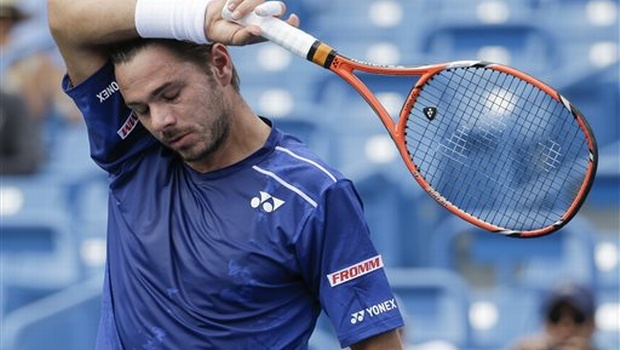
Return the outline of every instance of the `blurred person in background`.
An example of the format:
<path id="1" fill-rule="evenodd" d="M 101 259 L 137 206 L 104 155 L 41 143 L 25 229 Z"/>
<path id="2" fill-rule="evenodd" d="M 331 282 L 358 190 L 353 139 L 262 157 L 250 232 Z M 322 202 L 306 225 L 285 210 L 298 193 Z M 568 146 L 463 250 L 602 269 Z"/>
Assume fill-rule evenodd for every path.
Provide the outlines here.
<path id="1" fill-rule="evenodd" d="M 0 91 L 0 175 L 16 175 L 31 174 L 37 172 L 41 166 L 44 160 L 41 141 L 40 132 L 38 128 L 38 124 L 33 121 L 25 104 L 20 96 L 10 94 Z"/>
<path id="2" fill-rule="evenodd" d="M 65 71 L 60 55 L 49 33 L 46 23 L 46 18 L 39 12 L 26 10 L 36 5 L 43 8 L 46 3 L 33 4 L 28 8 L 26 1 L 12 0 L 0 0 L 0 88 L 3 92 L 2 99 L 1 153 L 2 160 L 0 174 L 25 174 L 37 172 L 48 165 L 50 160 L 54 158 L 56 135 L 67 126 L 81 126 L 78 130 L 85 129 L 80 112 L 62 90 L 59 83 Z"/>
<path id="3" fill-rule="evenodd" d="M 516 350 L 595 350 L 593 337 L 595 330 L 595 314 L 596 304 L 592 291 L 583 285 L 572 283 L 566 283 L 556 287 L 551 291 L 543 305 L 544 321 L 544 327 L 539 334 L 528 336 L 517 342 L 511 349 Z"/>
<path id="4" fill-rule="evenodd" d="M 20 91 L 14 91 L 4 88 L 7 72 L 2 72 L 2 89 L 0 93 L 0 174 L 5 175 L 28 174 L 36 172 L 44 161 L 41 144 L 41 131 L 30 110 Z M 0 47 L 2 51 L 2 58 L 4 59 L 5 51 L 10 40 L 10 35 L 15 26 L 29 18 L 17 5 L 13 0 L 0 0 Z"/>
<path id="5" fill-rule="evenodd" d="M 5 92 L 22 96 L 33 118 L 43 124 L 49 124 L 51 118 L 58 117 L 61 123 L 73 123 L 82 122 L 81 115 L 70 99 L 63 92 L 58 83 L 64 73 L 65 69 L 59 54 L 44 24 L 46 19 L 40 15 L 31 14 L 19 0 L 0 0 L 0 44 L 2 64 L 2 87 Z M 46 34 L 25 35 L 29 30 L 42 32 Z M 39 6 L 45 6 L 44 0 Z M 22 31 L 18 29 L 27 29 Z"/>

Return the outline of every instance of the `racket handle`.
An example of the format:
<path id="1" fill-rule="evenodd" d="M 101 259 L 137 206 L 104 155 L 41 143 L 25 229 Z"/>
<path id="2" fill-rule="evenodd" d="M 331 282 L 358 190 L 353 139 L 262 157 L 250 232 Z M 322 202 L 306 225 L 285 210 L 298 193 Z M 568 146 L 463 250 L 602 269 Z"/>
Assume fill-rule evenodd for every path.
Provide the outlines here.
<path id="1" fill-rule="evenodd" d="M 268 16 L 259 16 L 252 11 L 242 18 L 236 20 L 232 18 L 232 14 L 228 8 L 228 0 L 222 11 L 222 18 L 235 22 L 244 26 L 253 25 L 260 27 L 262 32 L 263 37 L 273 42 L 289 51 L 306 59 L 313 45 L 318 40 L 305 32 L 292 26 L 276 17 Z"/>

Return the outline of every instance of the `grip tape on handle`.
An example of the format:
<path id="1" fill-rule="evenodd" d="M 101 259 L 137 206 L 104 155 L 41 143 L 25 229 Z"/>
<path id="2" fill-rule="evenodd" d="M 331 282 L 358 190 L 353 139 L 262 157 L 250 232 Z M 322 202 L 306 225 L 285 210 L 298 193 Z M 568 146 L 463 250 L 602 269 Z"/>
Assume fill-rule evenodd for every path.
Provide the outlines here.
<path id="1" fill-rule="evenodd" d="M 317 39 L 305 32 L 286 23 L 278 18 L 270 16 L 259 16 L 253 11 L 242 18 L 236 20 L 232 18 L 232 14 L 228 9 L 228 1 L 221 12 L 223 18 L 240 24 L 244 26 L 253 25 L 260 27 L 262 32 L 262 36 L 291 52 L 301 57 L 306 58 Z"/>

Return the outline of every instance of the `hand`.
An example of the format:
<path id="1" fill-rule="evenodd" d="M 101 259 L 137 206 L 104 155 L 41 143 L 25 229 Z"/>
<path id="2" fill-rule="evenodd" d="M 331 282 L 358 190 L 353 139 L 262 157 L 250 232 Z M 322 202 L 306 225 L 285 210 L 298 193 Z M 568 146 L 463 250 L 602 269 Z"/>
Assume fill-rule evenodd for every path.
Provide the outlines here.
<path id="1" fill-rule="evenodd" d="M 261 36 L 261 29 L 256 26 L 248 26 L 246 27 L 222 18 L 221 13 L 223 8 L 228 0 L 215 0 L 208 6 L 205 23 L 207 36 L 212 41 L 219 42 L 228 45 L 233 45 L 240 46 L 265 41 Z M 286 5 L 282 2 L 278 1 L 252 0 L 231 0 L 229 4 L 229 10 L 233 11 L 233 16 L 240 19 L 251 11 L 256 11 L 256 15 L 281 17 L 286 12 Z M 291 25 L 297 27 L 299 26 L 299 19 L 294 13 L 285 21 Z"/>

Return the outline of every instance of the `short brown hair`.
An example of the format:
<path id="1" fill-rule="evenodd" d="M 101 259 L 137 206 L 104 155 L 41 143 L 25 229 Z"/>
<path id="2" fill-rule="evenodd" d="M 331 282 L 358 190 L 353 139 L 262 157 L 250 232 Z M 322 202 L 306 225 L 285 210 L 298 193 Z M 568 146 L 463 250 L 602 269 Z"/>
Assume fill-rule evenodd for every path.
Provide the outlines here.
<path id="1" fill-rule="evenodd" d="M 187 41 L 182 41 L 170 39 L 150 39 L 138 38 L 113 45 L 110 49 L 110 57 L 113 64 L 125 63 L 134 58 L 137 53 L 149 45 L 156 44 L 166 47 L 178 57 L 184 60 L 194 63 L 199 66 L 204 66 L 204 63 L 209 61 L 213 44 L 199 44 Z M 235 91 L 239 92 L 240 88 L 240 80 L 234 65 L 233 67 L 233 74 L 231 83 Z M 204 70 L 209 74 L 210 70 Z"/>

